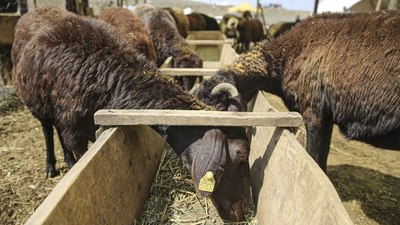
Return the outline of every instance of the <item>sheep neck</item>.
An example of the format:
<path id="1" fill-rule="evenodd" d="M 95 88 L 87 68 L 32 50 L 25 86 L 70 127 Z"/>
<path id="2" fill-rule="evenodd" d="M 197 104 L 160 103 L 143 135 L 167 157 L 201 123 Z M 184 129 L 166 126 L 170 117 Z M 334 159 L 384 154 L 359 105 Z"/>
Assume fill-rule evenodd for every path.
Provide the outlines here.
<path id="1" fill-rule="evenodd" d="M 282 80 L 281 72 L 282 63 L 276 55 L 277 54 L 271 46 L 272 43 L 268 42 L 262 42 L 252 50 L 239 56 L 233 63 L 225 67 L 219 72 L 218 79 L 234 84 L 245 99 L 249 101 L 258 90 L 267 90 L 275 93 L 281 95 L 280 84 Z"/>

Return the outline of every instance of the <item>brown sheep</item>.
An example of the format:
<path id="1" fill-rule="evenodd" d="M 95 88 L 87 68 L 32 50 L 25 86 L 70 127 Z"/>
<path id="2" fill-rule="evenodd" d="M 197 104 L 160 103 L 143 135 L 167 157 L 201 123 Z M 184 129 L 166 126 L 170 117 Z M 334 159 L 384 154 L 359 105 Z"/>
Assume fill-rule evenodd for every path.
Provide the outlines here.
<path id="1" fill-rule="evenodd" d="M 141 20 L 136 16 L 130 10 L 118 7 L 112 7 L 106 9 L 99 15 L 98 19 L 102 20 L 115 27 L 121 32 L 125 35 L 129 36 L 130 45 L 127 47 L 132 47 L 133 50 L 139 50 L 139 52 L 145 55 L 149 59 L 155 62 L 157 58 L 155 49 L 151 38 L 149 32 Z"/>
<path id="2" fill-rule="evenodd" d="M 192 14 L 188 14 L 187 17 L 189 20 L 189 30 L 192 31 L 205 30 L 206 28 L 206 22 L 203 16 L 198 13 L 190 13 Z"/>
<path id="3" fill-rule="evenodd" d="M 186 15 L 182 12 L 177 11 L 171 8 L 166 7 L 168 8 L 163 8 L 163 10 L 166 10 L 173 18 L 175 22 L 177 28 L 182 37 L 185 38 L 188 36 L 189 26 L 190 26 L 189 21 L 189 20 Z"/>
<path id="4" fill-rule="evenodd" d="M 157 66 L 161 66 L 168 57 L 172 56 L 173 68 L 202 68 L 203 62 L 196 52 L 194 50 L 179 33 L 176 27 L 175 22 L 171 15 L 167 12 L 154 6 L 147 4 L 143 4 L 136 7 L 134 11 L 137 16 L 142 19 L 142 20 L 149 31 L 156 49 L 157 55 Z M 185 90 L 189 91 L 193 86 L 197 77 L 189 77 L 180 77 L 176 78 L 180 84 Z"/>
<path id="5" fill-rule="evenodd" d="M 301 19 L 297 18 L 296 21 L 292 22 L 282 22 L 274 24 L 271 25 L 268 30 L 268 33 L 271 38 L 277 38 L 287 32 L 295 26 L 300 20 Z"/>
<path id="6" fill-rule="evenodd" d="M 234 85 L 245 100 L 249 101 L 258 90 L 266 90 L 280 95 L 290 110 L 295 110 L 301 113 L 304 118 L 307 132 L 307 151 L 325 172 L 331 137 L 333 124 L 337 124 L 341 130 L 348 138 L 356 139 L 377 145 L 382 144 L 384 148 L 400 149 L 400 34 L 400 11 L 385 11 L 384 12 L 362 13 L 345 15 L 337 14 L 326 14 L 307 19 L 297 25 L 287 33 L 272 42 L 263 42 L 253 50 L 240 56 L 232 65 L 222 69 L 209 80 L 203 82 L 196 92 L 196 96 L 207 104 L 216 105 L 223 101 L 223 95 L 217 94 L 211 95 L 212 89 L 220 83 L 226 82 Z M 385 139 L 392 142 L 376 142 Z"/>
<path id="7" fill-rule="evenodd" d="M 126 36 L 122 35 L 113 27 L 101 21 L 87 18 L 83 18 L 54 7 L 46 7 L 29 12 L 20 18 L 16 27 L 14 44 L 12 51 L 14 65 L 13 74 L 16 90 L 33 115 L 41 122 L 46 142 L 47 153 L 54 156 L 53 125 L 58 133 L 63 150 L 73 151 L 78 158 L 86 152 L 89 139 L 94 142 L 96 127 L 94 123 L 93 114 L 100 109 L 176 109 L 199 110 L 215 110 L 200 101 L 164 76 L 157 69 L 155 63 L 148 60 L 143 54 L 126 47 L 127 43 Z M 200 197 L 210 196 L 222 218 L 235 221 L 244 220 L 244 214 L 248 206 L 250 190 L 249 183 L 249 167 L 248 163 L 249 145 L 244 129 L 231 127 L 179 126 L 155 126 L 155 130 L 164 136 L 169 144 L 191 170 L 195 188 Z M 212 192 L 199 190 L 199 180 L 209 171 L 213 172 L 216 185 Z M 47 160 L 46 172 L 55 175 L 55 158 L 51 161 Z"/>
<path id="8" fill-rule="evenodd" d="M 239 23 L 237 28 L 238 34 L 237 40 L 238 44 L 238 52 L 248 51 L 250 48 L 250 43 L 253 42 L 254 44 L 265 39 L 266 37 L 264 33 L 264 31 L 262 23 L 257 19 L 251 19 L 249 20 L 241 20 Z"/>

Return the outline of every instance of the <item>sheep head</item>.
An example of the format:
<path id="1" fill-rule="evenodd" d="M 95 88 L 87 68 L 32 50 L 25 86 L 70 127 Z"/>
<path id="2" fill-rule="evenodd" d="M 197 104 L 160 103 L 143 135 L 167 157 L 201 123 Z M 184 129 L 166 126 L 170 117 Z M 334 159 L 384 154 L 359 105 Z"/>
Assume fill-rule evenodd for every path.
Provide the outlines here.
<path id="1" fill-rule="evenodd" d="M 187 168 L 191 172 L 197 194 L 200 197 L 210 197 L 218 211 L 222 219 L 230 221 L 243 221 L 249 204 L 250 188 L 250 177 L 248 157 L 249 155 L 249 143 L 243 128 L 225 128 L 223 129 L 212 129 L 207 131 L 202 138 L 192 144 L 181 154 L 181 158 Z"/>
<path id="2" fill-rule="evenodd" d="M 196 54 L 188 54 L 184 55 L 178 56 L 173 59 L 174 61 L 174 68 L 202 68 L 203 66 L 203 62 L 201 58 Z"/>
<path id="3" fill-rule="evenodd" d="M 214 106 L 217 110 L 222 111 L 233 111 L 237 112 L 242 111 L 247 111 L 247 105 L 245 101 L 240 94 L 237 89 L 233 84 L 225 82 L 219 84 L 215 84 L 215 82 L 209 80 L 203 82 L 197 87 L 191 91 L 195 96 L 206 104 Z"/>

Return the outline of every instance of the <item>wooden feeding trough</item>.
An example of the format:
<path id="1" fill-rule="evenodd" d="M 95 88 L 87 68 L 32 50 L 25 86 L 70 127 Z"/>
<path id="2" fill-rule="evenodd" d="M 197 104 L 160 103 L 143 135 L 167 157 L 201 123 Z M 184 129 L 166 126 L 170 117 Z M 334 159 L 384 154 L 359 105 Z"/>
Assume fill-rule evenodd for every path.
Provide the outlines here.
<path id="1" fill-rule="evenodd" d="M 333 186 L 325 175 L 297 141 L 295 136 L 285 127 L 299 127 L 302 123 L 302 117 L 297 113 L 290 112 L 282 113 L 273 111 L 261 91 L 253 100 L 252 112 L 235 113 L 227 112 L 160 110 L 100 110 L 95 115 L 95 123 L 104 128 L 96 141 L 89 150 L 65 176 L 29 219 L 26 224 L 132 224 L 134 220 L 139 218 L 146 200 L 166 142 L 147 125 L 163 124 L 167 125 L 222 126 L 242 126 L 251 127 L 248 131 L 251 142 L 251 152 L 250 159 L 253 199 L 256 203 L 256 213 L 259 224 L 352 224 Z"/>
<path id="2" fill-rule="evenodd" d="M 230 40 L 226 39 L 222 32 L 218 31 L 197 31 L 193 32 L 190 32 L 187 38 L 187 42 L 192 45 L 195 50 L 203 60 L 203 68 L 199 69 L 183 68 L 173 68 L 171 63 L 172 59 L 171 57 L 167 59 L 161 67 L 161 70 L 163 73 L 175 76 L 211 76 L 217 72 L 222 66 L 229 64 L 236 58 L 237 58 L 237 54 L 231 46 L 233 42 Z"/>
<path id="3" fill-rule="evenodd" d="M 88 151 L 64 177 L 28 220 L 27 224 L 133 224 L 140 216 L 150 192 L 151 185 L 155 177 L 166 142 L 148 125 L 210 126 L 246 126 L 251 145 L 250 158 L 252 197 L 256 207 L 256 216 L 259 224 L 331 224 L 340 225 L 353 224 L 338 195 L 330 181 L 297 140 L 295 134 L 299 134 L 297 127 L 302 125 L 302 118 L 298 113 L 288 112 L 278 112 L 270 106 L 263 93 L 259 92 L 248 105 L 249 112 L 184 111 L 180 110 L 100 110 L 95 115 L 95 123 L 103 127 L 99 130 L 97 140 Z M 199 69 L 169 69 L 175 71 L 172 75 L 188 75 L 196 71 L 196 75 L 211 75 L 220 67 Z M 219 61 L 219 65 L 232 62 L 236 56 L 230 45 L 224 43 Z"/>

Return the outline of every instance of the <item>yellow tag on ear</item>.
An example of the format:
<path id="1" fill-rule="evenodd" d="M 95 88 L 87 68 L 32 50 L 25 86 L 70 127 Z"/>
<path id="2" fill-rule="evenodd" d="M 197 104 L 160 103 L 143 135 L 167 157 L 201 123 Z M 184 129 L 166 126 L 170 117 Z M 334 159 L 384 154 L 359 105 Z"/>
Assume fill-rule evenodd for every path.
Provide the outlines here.
<path id="1" fill-rule="evenodd" d="M 202 191 L 211 192 L 213 192 L 215 186 L 215 182 L 214 175 L 212 171 L 207 171 L 205 175 L 200 179 L 199 187 L 198 189 Z"/>

